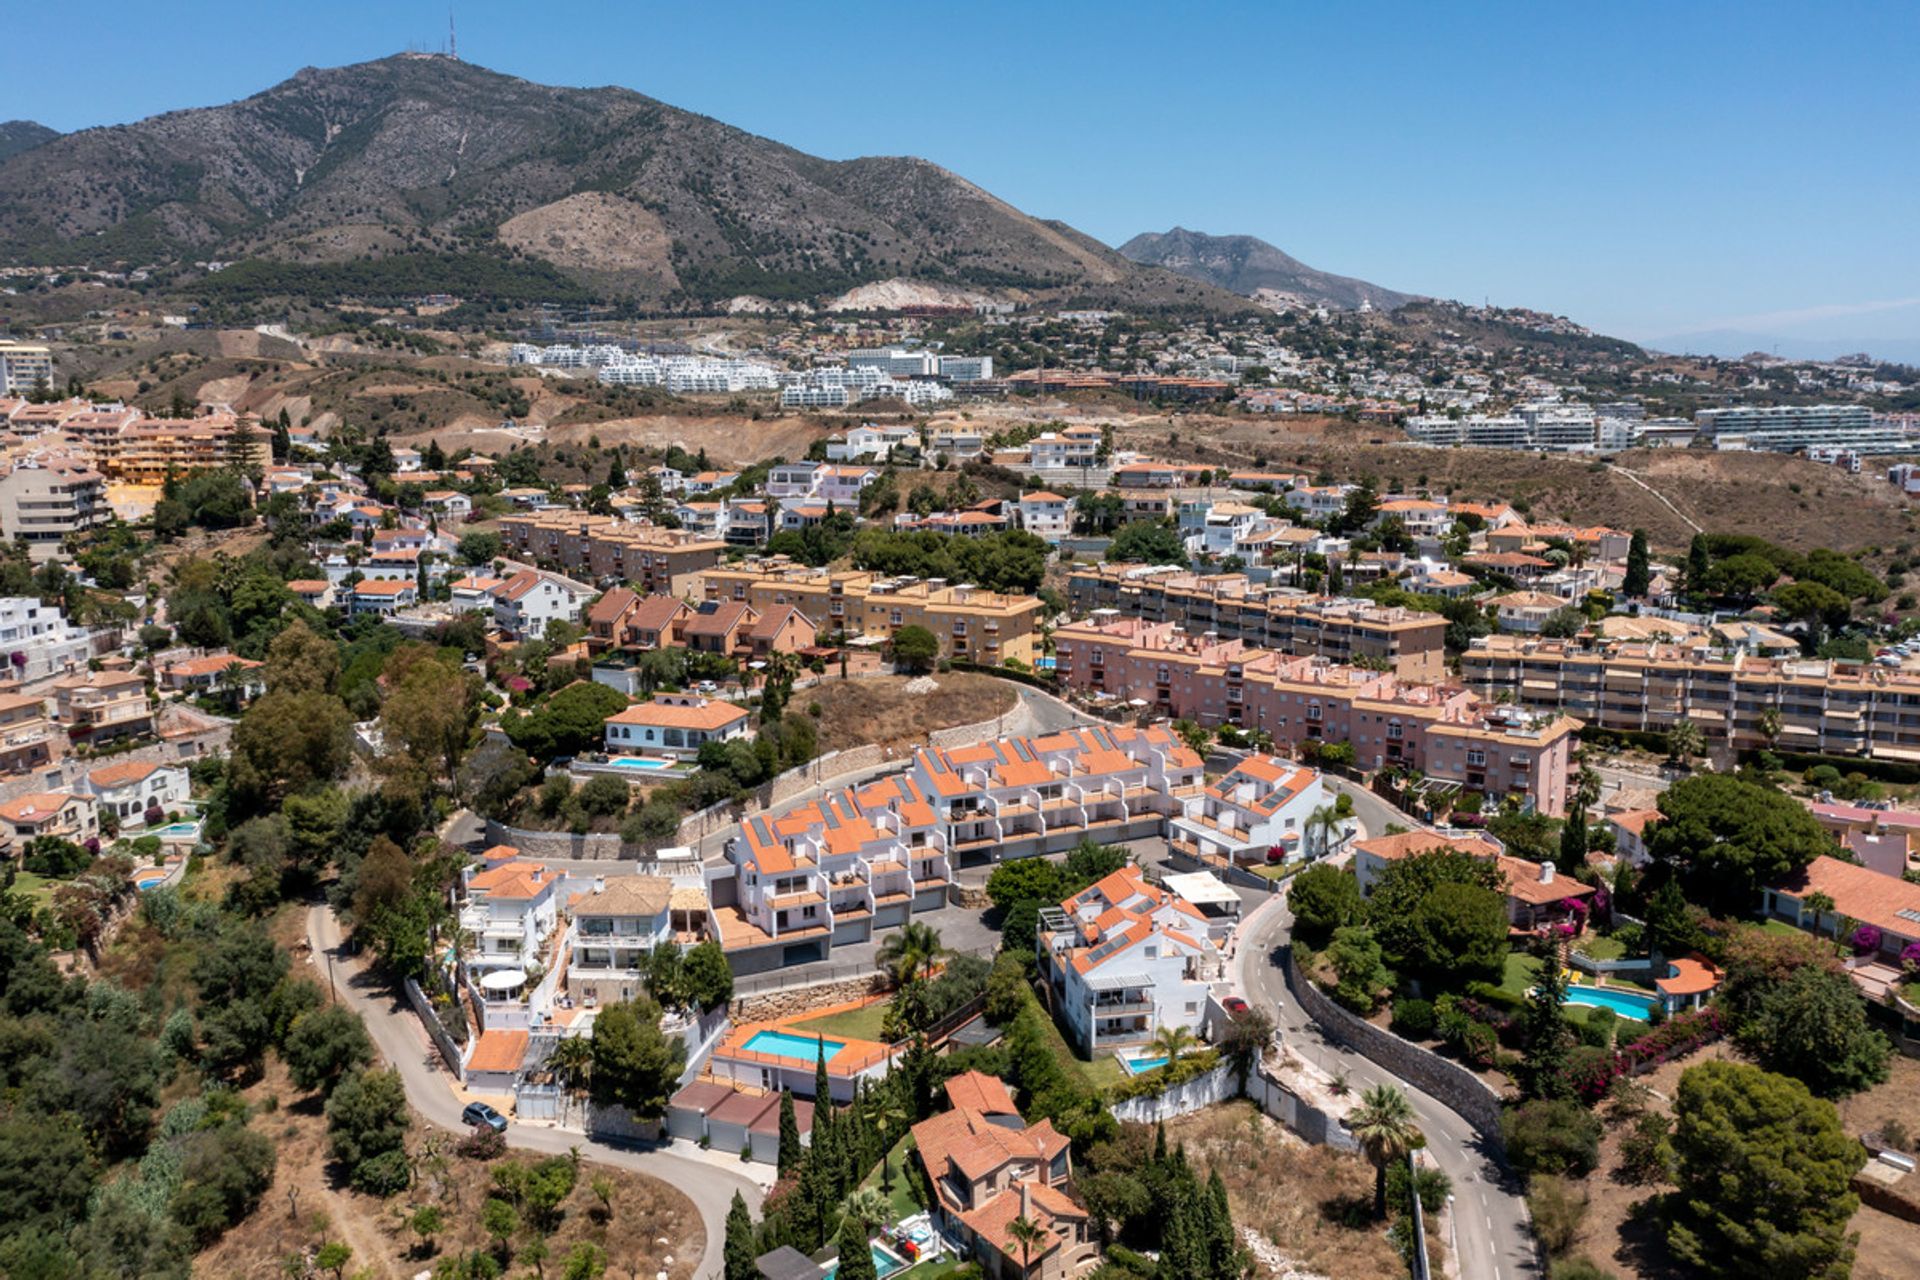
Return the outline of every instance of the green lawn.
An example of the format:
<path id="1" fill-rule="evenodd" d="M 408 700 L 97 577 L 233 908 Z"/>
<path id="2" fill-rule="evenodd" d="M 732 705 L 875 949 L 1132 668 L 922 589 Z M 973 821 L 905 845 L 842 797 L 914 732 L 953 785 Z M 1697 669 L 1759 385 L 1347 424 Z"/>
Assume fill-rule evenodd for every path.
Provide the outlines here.
<path id="1" fill-rule="evenodd" d="M 1276 864 L 1263 864 L 1247 868 L 1255 875 L 1270 880 L 1282 880 L 1292 875 L 1299 867 L 1295 865 Z"/>
<path id="2" fill-rule="evenodd" d="M 1108 1055 L 1089 1062 L 1076 1060 L 1083 1075 L 1095 1088 L 1105 1090 L 1132 1078 L 1121 1063 L 1118 1055 Z"/>
<path id="3" fill-rule="evenodd" d="M 1596 960 L 1609 961 L 1624 958 L 1626 954 L 1626 947 L 1616 939 L 1592 933 L 1577 943 L 1575 949 Z"/>
<path id="4" fill-rule="evenodd" d="M 890 1001 L 879 1001 L 857 1009 L 836 1013 L 787 1024 L 796 1030 L 827 1036 L 844 1037 L 884 1043 L 883 1023 Z"/>
<path id="5" fill-rule="evenodd" d="M 16 891 L 31 899 L 37 907 L 50 905 L 53 887 L 59 882 L 40 875 L 22 870 L 17 873 L 14 885 Z"/>
<path id="6" fill-rule="evenodd" d="M 902 1136 L 888 1154 L 887 1159 L 890 1163 L 892 1186 L 889 1202 L 890 1223 L 897 1222 L 917 1212 L 922 1208 L 913 1197 L 909 1188 L 909 1181 L 905 1174 L 906 1162 L 914 1158 L 911 1134 Z M 862 1186 L 880 1186 L 882 1181 L 880 1168 L 876 1166 L 863 1181 Z"/>
<path id="7" fill-rule="evenodd" d="M 1502 989 L 1516 996 L 1524 997 L 1536 980 L 1540 965 L 1539 958 L 1522 952 L 1514 952 L 1507 955 L 1503 978 L 1500 984 Z"/>

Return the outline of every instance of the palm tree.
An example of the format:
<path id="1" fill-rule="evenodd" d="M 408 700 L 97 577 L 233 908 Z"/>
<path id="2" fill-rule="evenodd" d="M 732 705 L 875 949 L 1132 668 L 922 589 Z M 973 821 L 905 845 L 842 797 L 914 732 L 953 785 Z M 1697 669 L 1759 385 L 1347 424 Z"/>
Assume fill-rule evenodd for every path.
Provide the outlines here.
<path id="1" fill-rule="evenodd" d="M 1602 788 L 1602 780 L 1595 769 L 1583 763 L 1577 773 L 1573 799 L 1576 808 L 1580 811 L 1584 811 L 1592 806 L 1599 798 Z"/>
<path id="2" fill-rule="evenodd" d="M 247 668 L 239 659 L 235 658 L 227 663 L 222 670 L 222 674 L 229 707 L 237 714 L 239 710 L 244 688 L 244 684 Z"/>
<path id="3" fill-rule="evenodd" d="M 1198 1042 L 1192 1031 L 1183 1026 L 1168 1025 L 1162 1027 L 1154 1034 L 1149 1047 L 1153 1056 L 1164 1057 L 1168 1067 L 1196 1046 Z"/>
<path id="4" fill-rule="evenodd" d="M 860 1187 L 849 1194 L 843 1205 L 843 1219 L 850 1219 L 858 1224 L 863 1234 L 887 1219 L 890 1209 L 889 1197 L 877 1187 Z"/>
<path id="5" fill-rule="evenodd" d="M 1773 750 L 1783 729 L 1782 714 L 1777 706 L 1768 706 L 1762 710 L 1757 720 L 1758 730 L 1765 740 L 1768 750 Z"/>
<path id="6" fill-rule="evenodd" d="M 1822 917 L 1835 915 L 1836 903 L 1829 895 L 1817 891 L 1805 897 L 1803 904 L 1804 910 L 1812 915 L 1815 934 L 1819 933 Z"/>
<path id="7" fill-rule="evenodd" d="M 1010 1221 L 1006 1229 L 1008 1239 L 1020 1249 L 1023 1278 L 1030 1274 L 1032 1250 L 1045 1239 L 1045 1230 L 1023 1214 Z"/>
<path id="8" fill-rule="evenodd" d="M 1315 856 L 1324 856 L 1329 850 L 1333 832 L 1338 829 L 1341 819 L 1336 807 L 1331 803 L 1317 807 L 1311 812 L 1303 824 L 1303 828 L 1309 848 L 1309 853 Z"/>
<path id="9" fill-rule="evenodd" d="M 1703 734 L 1699 727 L 1691 721 L 1683 718 L 1675 723 L 1666 733 L 1666 741 L 1670 758 L 1683 765 L 1704 750 L 1705 743 Z"/>
<path id="10" fill-rule="evenodd" d="M 560 1082 L 567 1096 L 575 1103 L 586 1095 L 592 1062 L 592 1048 L 589 1036 L 564 1036 L 548 1056 L 546 1064 Z"/>
<path id="11" fill-rule="evenodd" d="M 1378 1219 L 1386 1215 L 1386 1176 L 1388 1165 L 1404 1157 L 1424 1140 L 1409 1100 L 1401 1090 L 1391 1085 L 1377 1085 L 1365 1091 L 1358 1106 L 1347 1116 L 1347 1126 L 1376 1171 L 1374 1212 Z"/>
<path id="12" fill-rule="evenodd" d="M 930 975 L 935 964 L 946 951 L 939 932 L 931 926 L 920 922 L 908 922 L 886 939 L 879 951 L 878 958 L 882 966 L 888 969 L 897 985 L 904 985 L 915 978 Z"/>

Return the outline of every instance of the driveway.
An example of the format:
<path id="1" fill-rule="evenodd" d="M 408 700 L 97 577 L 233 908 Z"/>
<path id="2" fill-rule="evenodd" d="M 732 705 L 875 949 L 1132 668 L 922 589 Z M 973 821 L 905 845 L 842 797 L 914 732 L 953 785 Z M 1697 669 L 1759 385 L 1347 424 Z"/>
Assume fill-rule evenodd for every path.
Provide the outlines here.
<path id="1" fill-rule="evenodd" d="M 325 904 L 308 907 L 307 932 L 316 979 L 332 983 L 341 1002 L 361 1014 L 380 1056 L 400 1072 L 410 1104 L 429 1123 L 457 1133 L 465 1131 L 460 1114 L 464 1104 L 453 1092 L 453 1082 L 419 1020 L 404 1000 L 371 974 L 360 960 L 343 951 L 340 924 Z M 541 1154 L 565 1154 L 575 1146 L 589 1159 L 651 1175 L 685 1193 L 698 1209 L 705 1229 L 705 1251 L 697 1275 L 719 1275 L 723 1269 L 725 1218 L 736 1190 L 757 1212 L 763 1191 L 749 1179 L 724 1167 L 664 1150 L 619 1146 L 597 1141 L 581 1133 L 533 1124 L 510 1124 L 506 1134 L 508 1146 Z"/>

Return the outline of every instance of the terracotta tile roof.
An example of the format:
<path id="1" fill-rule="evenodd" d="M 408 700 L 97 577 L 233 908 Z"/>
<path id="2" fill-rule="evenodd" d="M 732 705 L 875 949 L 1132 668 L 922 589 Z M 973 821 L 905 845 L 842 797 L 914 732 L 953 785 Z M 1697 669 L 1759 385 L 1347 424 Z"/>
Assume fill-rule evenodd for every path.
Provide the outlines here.
<path id="1" fill-rule="evenodd" d="M 1920 941 L 1920 886 L 1861 866 L 1823 855 L 1773 887 L 1803 902 L 1812 893 L 1821 892 L 1833 900 L 1835 912 L 1904 938 Z"/>
<path id="2" fill-rule="evenodd" d="M 130 761 L 106 766 L 88 773 L 89 782 L 98 787 L 112 788 L 143 780 L 160 769 L 160 765 L 150 762 Z"/>
<path id="3" fill-rule="evenodd" d="M 606 723 L 694 729 L 711 731 L 725 728 L 748 719 L 748 712 L 743 708 L 722 701 L 707 701 L 697 704 L 674 703 L 657 698 L 653 701 L 636 704 L 608 718 Z"/>
<path id="4" fill-rule="evenodd" d="M 530 1034 L 525 1030 L 491 1030 L 482 1033 L 476 1041 L 466 1069 L 470 1072 L 517 1072 L 524 1060 L 529 1046 Z"/>
<path id="5" fill-rule="evenodd" d="M 1480 857 L 1497 857 L 1502 851 L 1489 841 L 1476 835 L 1449 834 L 1433 831 L 1412 831 L 1356 841 L 1354 849 L 1385 860 L 1395 860 L 1448 848 Z"/>
<path id="6" fill-rule="evenodd" d="M 46 822 L 56 817 L 63 807 L 76 798 L 68 793 L 56 792 L 25 793 L 0 804 L 0 819 L 19 824 L 37 824 Z"/>
<path id="7" fill-rule="evenodd" d="M 987 1115 L 1019 1115 L 1011 1093 L 1002 1080 L 971 1069 L 948 1078 L 945 1088 L 949 1101 L 956 1110 L 971 1110 Z"/>
<path id="8" fill-rule="evenodd" d="M 653 917 L 667 911 L 673 890 L 672 880 L 662 877 L 639 875 L 618 875 L 606 878 L 605 888 L 574 898 L 571 909 L 576 918 L 583 915 L 609 915 Z"/>
<path id="9" fill-rule="evenodd" d="M 1544 864 L 1503 854 L 1494 859 L 1505 880 L 1505 891 L 1509 897 L 1537 906 L 1547 905 L 1571 898 L 1577 899 L 1592 895 L 1595 889 L 1557 871 L 1550 883 L 1540 880 Z"/>

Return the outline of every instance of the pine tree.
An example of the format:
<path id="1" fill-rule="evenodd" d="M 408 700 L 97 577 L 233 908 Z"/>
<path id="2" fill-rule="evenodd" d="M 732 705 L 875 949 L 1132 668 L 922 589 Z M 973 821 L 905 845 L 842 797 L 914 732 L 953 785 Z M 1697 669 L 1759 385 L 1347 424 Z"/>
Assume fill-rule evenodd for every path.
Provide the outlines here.
<path id="1" fill-rule="evenodd" d="M 725 1227 L 724 1280 L 759 1280 L 759 1273 L 756 1263 L 756 1245 L 750 1211 L 740 1193 L 736 1191 L 733 1196 Z"/>
<path id="2" fill-rule="evenodd" d="M 777 1170 L 780 1177 L 784 1178 L 796 1168 L 802 1158 L 803 1154 L 791 1090 L 782 1086 L 779 1114 Z"/>

